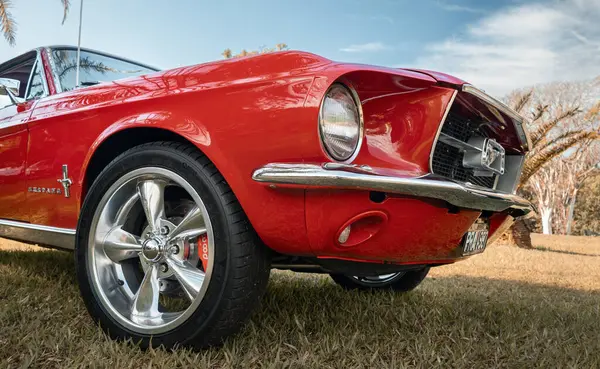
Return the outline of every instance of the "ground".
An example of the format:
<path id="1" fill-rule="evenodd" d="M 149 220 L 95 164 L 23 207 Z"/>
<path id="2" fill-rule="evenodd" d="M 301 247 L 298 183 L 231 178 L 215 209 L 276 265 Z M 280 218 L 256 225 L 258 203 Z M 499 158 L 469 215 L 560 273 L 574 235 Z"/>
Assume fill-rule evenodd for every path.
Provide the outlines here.
<path id="1" fill-rule="evenodd" d="M 409 294 L 344 292 L 327 277 L 280 272 L 273 273 L 267 294 L 253 319 L 240 334 L 228 340 L 222 348 L 200 352 L 152 350 L 144 352 L 132 344 L 112 342 L 95 326 L 87 314 L 78 294 L 74 273 L 72 254 L 30 247 L 16 242 L 0 240 L 0 367 L 104 367 L 108 368 L 155 367 L 281 368 L 286 367 L 366 368 L 405 367 L 527 367 L 600 367 L 600 238 L 534 236 L 535 250 L 525 250 L 502 245 L 491 245 L 485 253 L 458 264 L 436 268 L 418 289 Z"/>

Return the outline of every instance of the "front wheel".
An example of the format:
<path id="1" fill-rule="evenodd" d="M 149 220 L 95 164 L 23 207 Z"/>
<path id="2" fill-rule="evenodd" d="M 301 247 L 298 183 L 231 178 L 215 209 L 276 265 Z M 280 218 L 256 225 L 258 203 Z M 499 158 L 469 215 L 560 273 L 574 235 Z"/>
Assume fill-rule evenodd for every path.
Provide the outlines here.
<path id="1" fill-rule="evenodd" d="M 135 147 L 117 158 L 98 176 L 85 199 L 78 227 L 75 255 L 80 292 L 90 314 L 110 336 L 116 339 L 130 339 L 144 347 L 163 345 L 167 348 L 183 345 L 201 348 L 217 344 L 240 328 L 265 290 L 270 270 L 267 250 L 260 242 L 231 190 L 212 163 L 194 148 L 183 144 L 168 142 L 158 142 Z"/>
<path id="2" fill-rule="evenodd" d="M 429 271 L 429 267 L 418 270 L 401 272 L 375 276 L 350 276 L 339 274 L 331 274 L 332 279 L 339 285 L 345 289 L 350 290 L 356 289 L 363 290 L 391 290 L 401 292 L 407 292 L 416 288 L 425 278 Z"/>

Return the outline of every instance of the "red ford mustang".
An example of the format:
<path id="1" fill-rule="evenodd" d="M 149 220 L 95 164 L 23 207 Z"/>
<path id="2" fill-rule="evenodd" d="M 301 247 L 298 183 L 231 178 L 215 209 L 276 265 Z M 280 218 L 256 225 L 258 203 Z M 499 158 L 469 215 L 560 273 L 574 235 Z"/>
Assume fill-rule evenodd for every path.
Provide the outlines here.
<path id="1" fill-rule="evenodd" d="M 281 52 L 161 71 L 143 64 L 91 50 L 82 50 L 78 64 L 76 48 L 58 46 L 35 49 L 0 65 L 0 236 L 74 251 L 80 292 L 91 315 L 113 338 L 132 338 L 143 346 L 216 345 L 240 327 L 265 290 L 271 268 L 330 274 L 335 282 L 347 289 L 373 289 L 412 290 L 423 280 L 431 267 L 451 263 L 479 252 L 515 218 L 532 210 L 529 203 L 514 193 L 530 143 L 521 117 L 503 104 L 461 80 L 441 73 L 339 63 L 305 52 Z"/>

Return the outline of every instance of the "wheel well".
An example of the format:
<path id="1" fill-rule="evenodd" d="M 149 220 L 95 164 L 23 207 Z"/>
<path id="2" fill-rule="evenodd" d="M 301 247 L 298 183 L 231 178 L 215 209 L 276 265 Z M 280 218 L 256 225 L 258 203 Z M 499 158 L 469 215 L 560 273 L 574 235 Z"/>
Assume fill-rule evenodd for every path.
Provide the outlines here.
<path id="1" fill-rule="evenodd" d="M 82 187 L 81 199 L 84 199 L 90 187 L 96 178 L 109 163 L 118 156 L 130 148 L 146 143 L 158 141 L 169 141 L 189 143 L 187 139 L 171 131 L 159 128 L 136 127 L 123 130 L 112 135 L 99 145 L 92 157 L 87 167 Z"/>

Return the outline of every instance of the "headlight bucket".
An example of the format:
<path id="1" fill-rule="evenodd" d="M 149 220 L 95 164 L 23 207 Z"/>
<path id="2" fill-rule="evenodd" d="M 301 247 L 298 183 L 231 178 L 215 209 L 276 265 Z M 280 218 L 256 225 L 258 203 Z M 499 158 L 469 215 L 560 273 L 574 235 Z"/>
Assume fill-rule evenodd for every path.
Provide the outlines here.
<path id="1" fill-rule="evenodd" d="M 319 132 L 322 145 L 327 155 L 336 161 L 344 163 L 349 163 L 357 156 L 363 137 L 363 132 L 364 126 L 361 106 L 357 95 L 352 89 L 341 83 L 333 83 L 326 93 L 321 104 L 319 116 Z"/>

